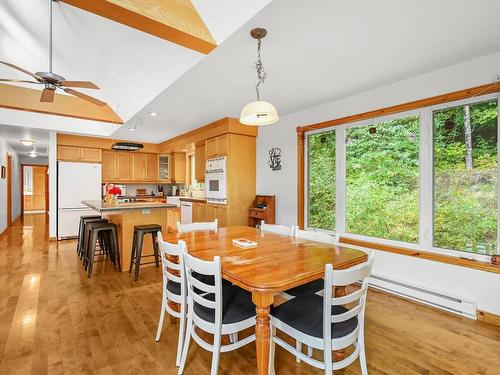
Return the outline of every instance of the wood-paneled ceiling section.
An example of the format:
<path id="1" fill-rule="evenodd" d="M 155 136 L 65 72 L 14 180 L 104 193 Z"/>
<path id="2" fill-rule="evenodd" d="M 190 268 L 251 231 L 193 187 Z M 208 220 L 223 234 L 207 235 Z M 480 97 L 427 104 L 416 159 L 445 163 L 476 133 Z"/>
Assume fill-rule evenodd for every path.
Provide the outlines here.
<path id="1" fill-rule="evenodd" d="M 196 9 L 190 0 L 64 0 L 60 1 L 111 20 L 169 41 L 204 54 L 208 53 L 218 46 Z"/>

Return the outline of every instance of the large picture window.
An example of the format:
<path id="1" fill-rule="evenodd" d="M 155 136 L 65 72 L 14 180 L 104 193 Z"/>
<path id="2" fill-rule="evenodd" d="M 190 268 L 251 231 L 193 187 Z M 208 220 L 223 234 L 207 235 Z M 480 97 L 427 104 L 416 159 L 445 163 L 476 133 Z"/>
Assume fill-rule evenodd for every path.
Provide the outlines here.
<path id="1" fill-rule="evenodd" d="M 335 218 L 336 206 L 335 183 L 336 179 L 335 172 L 336 161 L 335 136 L 335 130 L 321 133 L 308 135 L 308 170 L 309 174 L 308 195 L 308 221 L 307 226 L 311 228 L 315 228 L 327 230 L 335 230 Z"/>
<path id="2" fill-rule="evenodd" d="M 337 125 L 318 133 L 307 133 L 306 163 L 307 167 L 305 213 L 307 227 L 337 232 L 342 236 L 425 251 L 430 251 L 487 261 L 489 255 L 499 254 L 499 210 L 498 193 L 499 189 L 498 142 L 499 135 L 498 94 L 491 94 L 454 102 L 421 108 L 407 112 L 362 122 Z"/>
<path id="3" fill-rule="evenodd" d="M 346 232 L 380 238 L 415 243 L 418 239 L 419 217 L 419 117 L 413 116 L 399 119 L 346 129 Z"/>
<path id="4" fill-rule="evenodd" d="M 433 112 L 434 147 L 434 247 L 487 254 L 497 253 L 497 161 L 498 115 L 497 99 L 488 101 L 452 107 Z"/>

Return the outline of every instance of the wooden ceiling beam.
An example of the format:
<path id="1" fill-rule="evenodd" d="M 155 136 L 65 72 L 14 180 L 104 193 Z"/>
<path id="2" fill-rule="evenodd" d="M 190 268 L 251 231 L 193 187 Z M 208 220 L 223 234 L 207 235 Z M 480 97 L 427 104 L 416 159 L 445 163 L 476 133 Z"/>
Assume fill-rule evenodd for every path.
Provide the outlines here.
<path id="1" fill-rule="evenodd" d="M 196 51 L 207 54 L 214 49 L 217 45 L 210 32 L 190 0 L 70 0 L 61 0 L 62 2 L 144 32 Z"/>
<path id="2" fill-rule="evenodd" d="M 99 106 L 69 95 L 59 94 L 55 94 L 54 102 L 50 103 L 40 102 L 41 90 L 33 89 L 6 84 L 0 84 L 0 108 L 18 110 L 39 113 L 96 121 L 117 124 L 123 124 L 123 120 L 107 105 L 103 106 Z"/>

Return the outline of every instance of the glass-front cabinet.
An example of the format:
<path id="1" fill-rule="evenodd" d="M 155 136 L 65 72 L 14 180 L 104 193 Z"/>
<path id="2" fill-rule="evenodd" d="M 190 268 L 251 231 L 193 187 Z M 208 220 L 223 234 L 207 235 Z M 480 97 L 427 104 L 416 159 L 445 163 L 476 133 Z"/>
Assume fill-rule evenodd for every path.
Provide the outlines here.
<path id="1" fill-rule="evenodd" d="M 159 155 L 159 180 L 170 180 L 169 168 L 170 166 L 171 161 L 170 159 L 171 155 Z"/>

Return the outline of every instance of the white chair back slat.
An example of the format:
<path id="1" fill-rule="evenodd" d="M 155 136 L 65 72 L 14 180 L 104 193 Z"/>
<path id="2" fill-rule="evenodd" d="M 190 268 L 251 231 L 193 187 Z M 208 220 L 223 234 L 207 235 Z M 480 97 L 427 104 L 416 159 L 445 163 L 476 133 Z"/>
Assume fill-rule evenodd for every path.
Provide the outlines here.
<path id="1" fill-rule="evenodd" d="M 216 310 L 216 305 L 215 301 L 212 301 L 202 297 L 202 296 L 196 293 L 191 293 L 190 296 L 191 299 L 195 302 L 208 308 Z"/>
<path id="2" fill-rule="evenodd" d="M 298 226 L 295 229 L 295 237 L 301 239 L 309 240 L 329 244 L 336 245 L 339 243 L 339 239 L 338 235 L 331 234 L 323 231 L 301 230 Z"/>
<path id="3" fill-rule="evenodd" d="M 165 288 L 169 280 L 181 284 L 181 293 L 183 296 L 185 292 L 184 288 L 183 273 L 184 271 L 182 254 L 185 252 L 186 246 L 185 242 L 181 240 L 176 244 L 172 244 L 164 241 L 161 232 L 158 232 L 158 236 L 157 239 L 160 252 L 160 256 L 162 263 L 162 267 L 164 283 Z M 170 260 L 169 257 L 177 257 L 179 263 L 175 263 Z"/>
<path id="4" fill-rule="evenodd" d="M 218 219 L 216 219 L 212 222 L 197 222 L 186 224 L 182 224 L 179 222 L 176 223 L 177 227 L 177 231 L 180 233 L 185 233 L 199 231 L 210 231 L 217 232 L 218 230 Z"/>
<path id="5" fill-rule="evenodd" d="M 165 261 L 167 268 L 179 271 L 181 270 L 180 264 L 179 263 L 175 263 L 171 261 L 167 258 Z"/>
<path id="6" fill-rule="evenodd" d="M 344 286 L 352 284 L 363 280 L 370 275 L 371 270 L 371 266 L 369 261 L 347 269 L 341 270 L 333 270 L 333 285 L 338 286 Z"/>
<path id="7" fill-rule="evenodd" d="M 266 224 L 262 219 L 260 226 L 261 231 L 284 235 L 293 237 L 295 233 L 295 227 L 293 226 L 289 227 L 284 225 L 272 224 Z"/>
<path id="8" fill-rule="evenodd" d="M 343 305 L 354 302 L 362 298 L 366 295 L 368 287 L 367 285 L 363 286 L 358 290 L 345 296 L 339 297 L 333 297 L 331 300 L 331 304 L 334 305 Z"/>
<path id="9" fill-rule="evenodd" d="M 331 322 L 333 323 L 337 323 L 345 321 L 350 319 L 358 315 L 361 311 L 363 307 L 363 303 L 361 303 L 350 309 L 344 313 L 331 315 Z"/>
<path id="10" fill-rule="evenodd" d="M 216 289 L 214 285 L 209 285 L 202 282 L 188 273 L 187 277 L 189 284 L 198 289 L 206 293 L 215 293 Z"/>
<path id="11" fill-rule="evenodd" d="M 168 280 L 174 282 L 178 283 L 182 283 L 182 281 L 183 281 L 181 277 L 173 274 L 169 272 L 167 272 L 167 276 Z"/>

